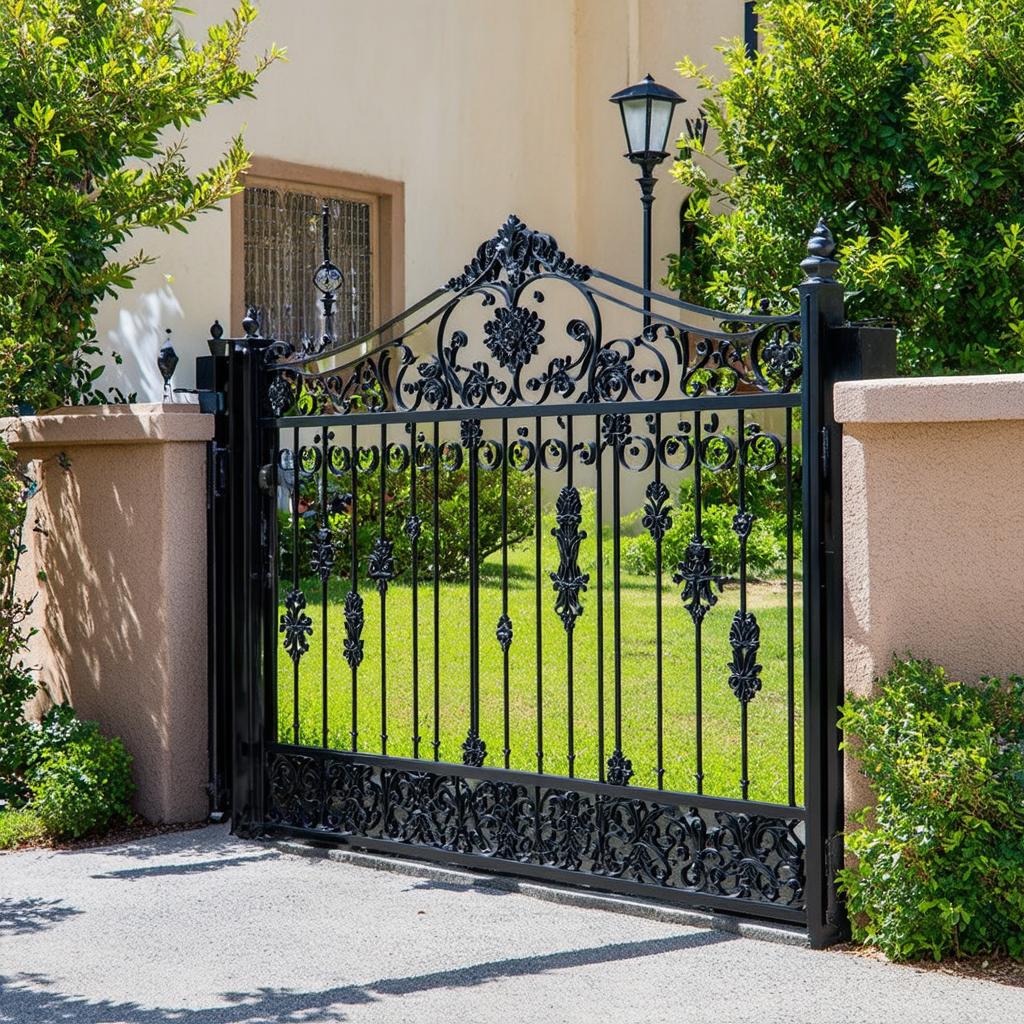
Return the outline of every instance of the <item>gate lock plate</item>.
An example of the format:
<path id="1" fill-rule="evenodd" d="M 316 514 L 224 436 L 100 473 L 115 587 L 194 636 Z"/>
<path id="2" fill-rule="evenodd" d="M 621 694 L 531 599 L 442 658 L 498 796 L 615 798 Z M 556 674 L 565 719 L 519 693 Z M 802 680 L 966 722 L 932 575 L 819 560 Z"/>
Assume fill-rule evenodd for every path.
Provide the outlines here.
<path id="1" fill-rule="evenodd" d="M 274 495 L 277 487 L 276 468 L 271 462 L 260 467 L 258 477 L 258 483 L 261 490 L 268 495 Z"/>

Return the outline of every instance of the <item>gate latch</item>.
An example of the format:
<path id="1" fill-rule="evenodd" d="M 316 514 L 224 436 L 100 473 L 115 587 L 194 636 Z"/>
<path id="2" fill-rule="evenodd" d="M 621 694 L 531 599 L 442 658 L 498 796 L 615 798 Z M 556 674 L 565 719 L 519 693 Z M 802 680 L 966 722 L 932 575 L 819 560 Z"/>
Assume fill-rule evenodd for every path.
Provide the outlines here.
<path id="1" fill-rule="evenodd" d="M 258 477 L 258 483 L 261 490 L 265 493 L 272 496 L 276 493 L 277 483 L 276 466 L 272 463 L 268 463 L 260 467 Z"/>

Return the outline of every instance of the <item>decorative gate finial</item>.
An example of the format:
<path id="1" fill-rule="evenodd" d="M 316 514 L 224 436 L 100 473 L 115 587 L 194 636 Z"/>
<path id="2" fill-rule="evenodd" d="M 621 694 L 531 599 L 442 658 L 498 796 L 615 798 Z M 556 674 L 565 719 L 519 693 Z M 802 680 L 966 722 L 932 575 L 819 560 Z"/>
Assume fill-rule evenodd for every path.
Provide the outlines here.
<path id="1" fill-rule="evenodd" d="M 831 257 L 836 248 L 834 239 L 823 219 L 819 219 L 818 224 L 807 243 L 808 256 L 799 264 L 809 280 L 816 283 L 832 282 L 834 273 L 839 268 L 839 262 Z"/>

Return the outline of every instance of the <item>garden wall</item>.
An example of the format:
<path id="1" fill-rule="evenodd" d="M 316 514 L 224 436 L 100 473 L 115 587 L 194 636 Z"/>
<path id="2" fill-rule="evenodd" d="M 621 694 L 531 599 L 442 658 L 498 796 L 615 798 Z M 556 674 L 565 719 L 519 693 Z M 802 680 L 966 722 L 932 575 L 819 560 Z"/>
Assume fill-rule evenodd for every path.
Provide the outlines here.
<path id="1" fill-rule="evenodd" d="M 984 675 L 1024 674 L 1024 375 L 862 381 L 837 384 L 834 394 L 836 419 L 843 424 L 843 466 L 846 688 L 849 693 L 869 694 L 874 680 L 888 672 L 894 654 L 913 653 L 945 667 L 951 678 L 974 681 Z M 847 810 L 868 802 L 863 780 L 847 768 Z"/>
<path id="2" fill-rule="evenodd" d="M 40 667 L 40 680 L 54 698 L 70 700 L 82 718 L 98 720 L 104 733 L 121 736 L 133 758 L 137 811 L 154 821 L 198 820 L 208 815 L 207 780 L 206 443 L 213 435 L 213 417 L 200 414 L 196 406 L 146 404 L 68 409 L 55 414 L 0 421 L 0 426 L 38 488 L 29 501 L 19 591 L 36 599 L 30 624 L 40 630 L 31 642 L 27 663 Z"/>

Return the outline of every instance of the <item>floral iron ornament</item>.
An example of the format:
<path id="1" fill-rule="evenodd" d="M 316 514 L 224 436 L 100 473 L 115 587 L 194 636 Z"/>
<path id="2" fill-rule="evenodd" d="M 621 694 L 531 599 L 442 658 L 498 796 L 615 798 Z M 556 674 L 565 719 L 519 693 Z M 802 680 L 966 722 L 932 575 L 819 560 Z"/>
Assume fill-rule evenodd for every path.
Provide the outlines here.
<path id="1" fill-rule="evenodd" d="M 756 660 L 760 644 L 760 628 L 753 613 L 736 611 L 730 630 L 729 641 L 733 649 L 733 661 L 727 665 L 730 671 L 729 684 L 732 690 L 741 703 L 748 704 L 762 687 L 760 676 L 762 667 Z"/>
<path id="2" fill-rule="evenodd" d="M 714 564 L 709 546 L 698 536 L 694 536 L 685 551 L 683 561 L 679 562 L 673 580 L 676 584 L 685 583 L 682 599 L 695 625 L 700 625 L 707 613 L 719 600 L 714 588 L 721 589 L 724 578 L 714 573 Z"/>
<path id="3" fill-rule="evenodd" d="M 284 634 L 283 643 L 284 648 L 296 666 L 301 658 L 309 649 L 308 637 L 313 633 L 312 619 L 305 614 L 306 598 L 301 590 L 296 589 L 289 592 L 285 600 L 286 613 L 281 616 L 279 631 Z"/>
<path id="4" fill-rule="evenodd" d="M 541 333 L 544 327 L 544 322 L 535 311 L 517 307 L 497 307 L 493 319 L 483 325 L 485 336 L 484 343 L 502 368 L 514 372 L 526 365 L 544 339 Z"/>
<path id="5" fill-rule="evenodd" d="M 445 288 L 450 291 L 460 291 L 478 284 L 497 280 L 503 269 L 512 288 L 518 287 L 528 275 L 546 271 L 580 282 L 587 281 L 591 273 L 589 267 L 577 264 L 558 248 L 558 242 L 550 235 L 533 231 L 514 215 L 510 215 L 494 237 L 480 245 L 475 258 L 464 268 L 463 274 L 448 281 Z"/>
<path id="6" fill-rule="evenodd" d="M 346 637 L 343 643 L 343 655 L 351 669 L 355 670 L 362 663 L 364 651 L 364 642 L 361 636 L 364 623 L 363 598 L 357 591 L 349 591 L 346 595 L 344 606 Z"/>
<path id="7" fill-rule="evenodd" d="M 551 531 L 556 540 L 560 558 L 560 563 L 558 571 L 549 573 L 554 589 L 558 594 L 555 609 L 562 621 L 566 632 L 572 632 L 576 621 L 584 609 L 579 600 L 579 592 L 586 591 L 590 578 L 588 573 L 582 573 L 578 565 L 579 544 L 588 534 L 578 529 L 582 519 L 582 503 L 579 492 L 575 487 L 562 487 L 556 502 L 556 528 Z"/>

